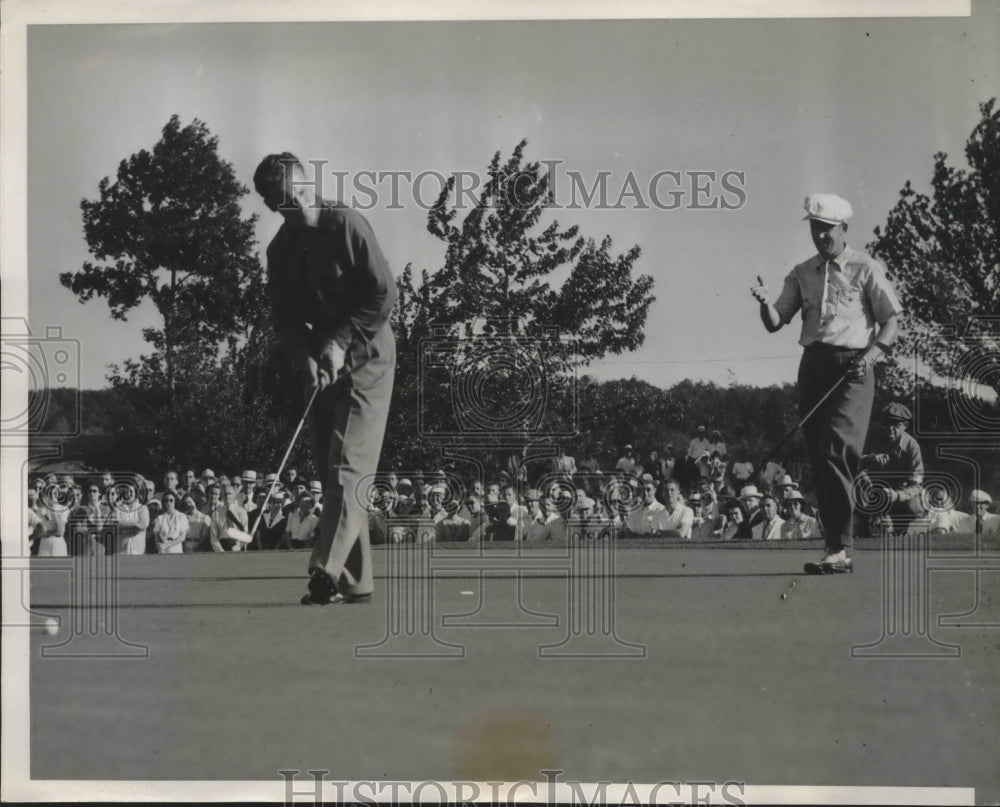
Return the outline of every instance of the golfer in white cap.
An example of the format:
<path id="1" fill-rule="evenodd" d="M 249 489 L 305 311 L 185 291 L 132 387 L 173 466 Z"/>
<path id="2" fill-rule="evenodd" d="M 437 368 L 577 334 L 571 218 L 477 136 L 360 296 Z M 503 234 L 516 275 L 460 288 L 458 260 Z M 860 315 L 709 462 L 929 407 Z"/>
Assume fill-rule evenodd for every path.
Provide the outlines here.
<path id="1" fill-rule="evenodd" d="M 804 349 L 798 372 L 799 411 L 802 418 L 819 404 L 819 408 L 802 426 L 813 468 L 820 520 L 823 525 L 826 550 L 818 568 L 830 573 L 850 571 L 851 561 L 848 554 L 853 544 L 853 506 L 852 490 L 870 420 L 874 396 L 873 362 L 890 353 L 898 331 L 897 319 L 902 309 L 882 266 L 873 257 L 847 246 L 846 235 L 853 211 L 849 202 L 832 194 L 814 194 L 805 199 L 805 213 L 817 253 L 788 273 L 779 297 L 775 300 L 759 275 L 750 292 L 758 302 L 760 318 L 768 332 L 777 332 L 801 310 L 802 322 L 799 343 Z"/>

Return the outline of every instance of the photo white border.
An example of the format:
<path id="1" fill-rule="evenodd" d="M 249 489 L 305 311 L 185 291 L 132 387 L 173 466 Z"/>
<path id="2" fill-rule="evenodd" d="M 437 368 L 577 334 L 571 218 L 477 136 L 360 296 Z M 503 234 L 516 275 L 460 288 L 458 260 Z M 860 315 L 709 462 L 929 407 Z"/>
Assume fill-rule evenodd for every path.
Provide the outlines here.
<path id="1" fill-rule="evenodd" d="M 27 42 L 28 25 L 231 22 L 547 19 L 632 19 L 920 17 L 970 17 L 972 0 L 713 0 L 631 0 L 615 3 L 592 0 L 454 0 L 431 2 L 400 0 L 332 2 L 210 0 L 174 2 L 2 0 L 0 34 L 0 269 L 2 277 L 1 316 L 27 318 Z M 266 782 L 176 781 L 30 781 L 29 772 L 28 630 L 21 629 L 2 630 L 2 736 L 0 740 L 0 797 L 5 801 L 283 801 L 285 784 L 278 778 Z M 973 804 L 973 788 L 801 787 L 747 785 L 746 803 L 799 804 Z M 21 496 L 21 477 L 27 458 L 26 441 L 0 433 L 0 490 L 7 505 L 0 510 L 0 536 L 18 536 L 22 525 L 20 507 L 10 506 Z M 23 613 L 21 567 L 25 566 L 19 541 L 3 540 L 2 615 Z M 28 385 L 25 377 L 5 373 L 2 386 L 4 396 L 27 402 Z"/>

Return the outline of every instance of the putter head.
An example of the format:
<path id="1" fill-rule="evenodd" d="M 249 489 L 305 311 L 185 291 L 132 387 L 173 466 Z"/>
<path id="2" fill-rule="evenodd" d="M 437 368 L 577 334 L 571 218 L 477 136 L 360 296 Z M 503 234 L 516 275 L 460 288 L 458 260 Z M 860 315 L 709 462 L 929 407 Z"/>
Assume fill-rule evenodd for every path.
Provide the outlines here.
<path id="1" fill-rule="evenodd" d="M 228 527 L 226 530 L 226 536 L 240 543 L 248 544 L 252 541 L 252 537 L 247 533 L 240 530 L 234 527 Z"/>

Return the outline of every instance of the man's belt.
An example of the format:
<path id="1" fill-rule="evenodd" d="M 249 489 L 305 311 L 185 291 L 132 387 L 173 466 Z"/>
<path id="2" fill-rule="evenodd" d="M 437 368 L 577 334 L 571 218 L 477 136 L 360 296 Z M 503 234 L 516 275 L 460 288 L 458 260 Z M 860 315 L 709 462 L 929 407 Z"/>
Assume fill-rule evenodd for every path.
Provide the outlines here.
<path id="1" fill-rule="evenodd" d="M 820 342 L 812 342 L 803 349 L 810 351 L 815 351 L 841 353 L 861 353 L 866 348 L 856 348 L 838 345 L 832 345 Z"/>

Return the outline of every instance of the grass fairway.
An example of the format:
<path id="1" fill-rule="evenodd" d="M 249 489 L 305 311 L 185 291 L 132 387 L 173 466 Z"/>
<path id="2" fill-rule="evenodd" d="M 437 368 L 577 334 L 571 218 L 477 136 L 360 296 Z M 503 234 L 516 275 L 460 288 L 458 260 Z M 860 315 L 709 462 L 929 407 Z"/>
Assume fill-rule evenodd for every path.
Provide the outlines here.
<path id="1" fill-rule="evenodd" d="M 969 610 L 976 590 L 971 571 L 934 571 L 924 601 L 932 615 L 929 633 L 913 621 L 909 646 L 954 645 L 960 655 L 949 658 L 851 658 L 851 646 L 879 642 L 885 622 L 881 552 L 857 551 L 855 574 L 812 578 L 799 572 L 817 550 L 750 551 L 743 549 L 656 548 L 618 545 L 614 581 L 586 574 L 569 581 L 558 552 L 525 551 L 519 560 L 498 549 L 435 560 L 434 576 L 398 572 L 385 550 L 375 550 L 378 591 L 371 605 L 299 606 L 307 555 L 301 552 L 118 558 L 117 563 L 117 637 L 72 636 L 71 620 L 96 609 L 73 607 L 71 559 L 32 560 L 31 601 L 36 610 L 64 618 L 59 636 L 31 635 L 31 778 L 278 780 L 280 769 L 326 769 L 334 779 L 540 779 L 542 769 L 561 769 L 565 779 L 588 781 L 743 781 L 756 784 L 975 787 L 980 804 L 1000 799 L 1000 629 L 937 626 L 937 615 Z M 602 606 L 617 635 L 578 636 L 573 647 L 638 654 L 630 657 L 548 657 L 538 648 L 558 645 Z M 981 576 L 980 616 L 1000 621 L 996 571 Z M 51 653 L 126 653 L 118 639 L 148 647 L 148 658 L 67 658 Z M 357 657 L 360 653 L 396 653 L 390 657 Z"/>

